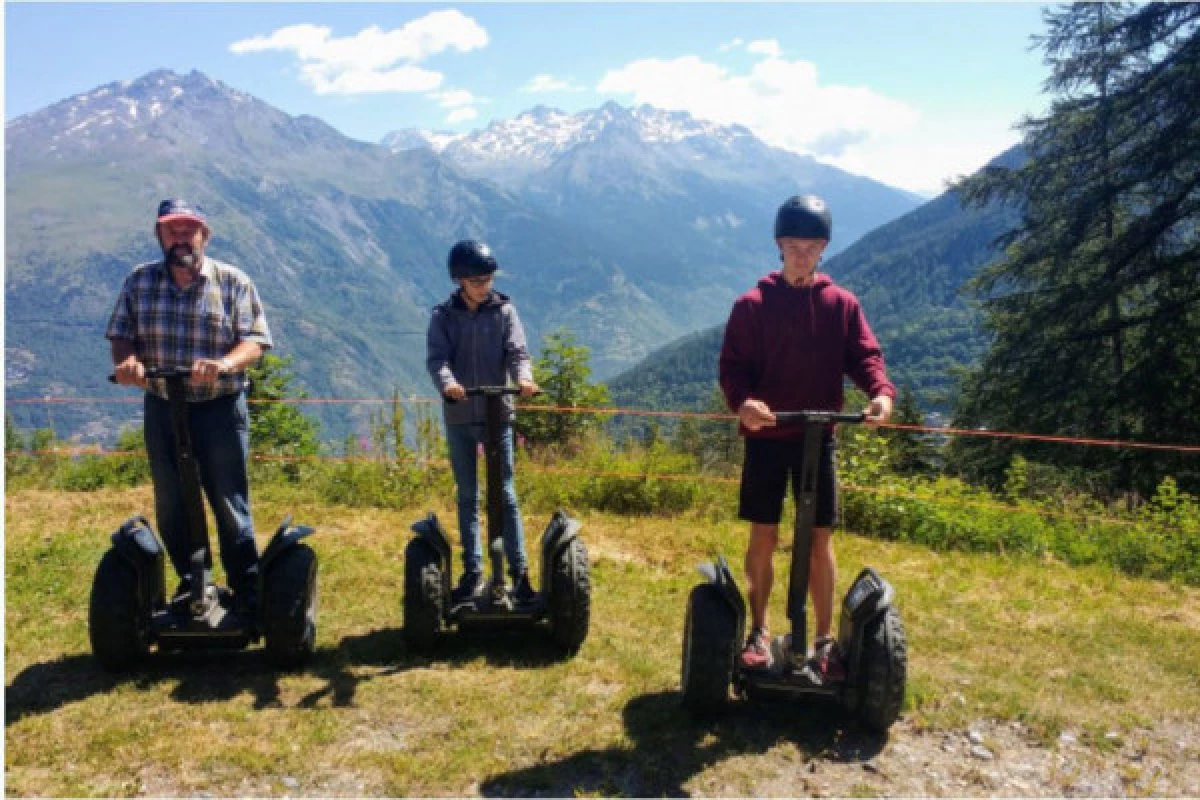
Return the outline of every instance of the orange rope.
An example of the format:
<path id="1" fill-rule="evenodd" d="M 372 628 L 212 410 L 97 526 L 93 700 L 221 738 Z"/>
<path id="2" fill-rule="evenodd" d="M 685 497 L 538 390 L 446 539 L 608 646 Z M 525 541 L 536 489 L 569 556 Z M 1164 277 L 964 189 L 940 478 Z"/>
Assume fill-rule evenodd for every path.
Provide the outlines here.
<path id="1" fill-rule="evenodd" d="M 935 435 L 987 437 L 1104 447 L 1187 453 L 1200 453 L 1200 445 L 1169 444 L 1012 432 L 933 427 L 895 423 L 876 423 L 875 427 Z M 522 411 L 678 418 L 686 418 L 735 421 L 738 416 L 726 413 L 567 406 L 520 405 Z M 433 398 L 413 396 L 406 398 L 289 398 L 277 400 L 254 399 L 249 402 L 258 404 L 281 403 L 292 405 L 353 405 L 401 403 L 418 404 L 435 404 L 441 402 Z M 6 403 L 16 405 L 86 403 L 129 403 L 140 402 L 139 398 L 42 397 L 6 399 Z"/>

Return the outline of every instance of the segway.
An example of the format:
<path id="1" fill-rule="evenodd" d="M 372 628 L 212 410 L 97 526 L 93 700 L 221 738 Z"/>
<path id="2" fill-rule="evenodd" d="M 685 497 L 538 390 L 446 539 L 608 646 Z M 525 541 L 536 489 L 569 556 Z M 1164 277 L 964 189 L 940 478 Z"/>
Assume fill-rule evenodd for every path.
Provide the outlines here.
<path id="1" fill-rule="evenodd" d="M 588 633 L 591 603 L 588 553 L 580 535 L 581 523 L 557 509 L 541 538 L 541 569 L 539 589 L 531 601 L 521 603 L 507 591 L 504 574 L 502 494 L 503 482 L 503 458 L 501 440 L 504 417 L 503 395 L 516 395 L 520 389 L 500 386 L 486 386 L 466 390 L 466 395 L 486 397 L 487 525 L 491 574 L 488 589 L 480 596 L 455 604 L 452 599 L 452 549 L 447 535 L 433 512 L 411 526 L 416 535 L 405 548 L 404 631 L 408 645 L 417 650 L 429 649 L 440 635 L 455 627 L 462 629 L 547 624 L 551 639 L 569 655 L 578 652 Z"/>
<path id="2" fill-rule="evenodd" d="M 811 545 L 816 509 L 818 464 L 823 428 L 831 423 L 862 423 L 864 414 L 809 412 L 775 412 L 777 424 L 805 423 L 805 438 L 793 544 L 787 614 L 791 622 L 790 642 L 798 643 L 792 653 L 784 637 L 776 637 L 772 643 L 772 663 L 768 669 L 745 669 L 737 656 L 745 637 L 747 606 L 724 556 L 698 567 L 706 581 L 694 587 L 689 597 L 684 629 L 682 657 L 682 688 L 684 705 L 697 715 L 706 716 L 723 710 L 729 702 L 731 686 L 736 695 L 754 698 L 787 695 L 811 699 L 819 697 L 837 701 L 876 732 L 886 732 L 899 715 L 905 691 L 907 664 L 905 635 L 892 586 L 870 567 L 863 569 L 844 597 L 837 637 L 845 663 L 845 681 L 825 681 L 806 657 L 807 601 Z"/>
<path id="3" fill-rule="evenodd" d="M 233 591 L 212 581 L 212 560 L 199 471 L 193 456 L 185 382 L 191 367 L 147 368 L 146 378 L 165 380 L 175 438 L 183 504 L 189 532 L 189 593 L 166 601 L 164 579 L 164 549 L 145 516 L 133 515 L 112 536 L 112 547 L 103 555 L 94 577 L 89 604 L 89 635 L 94 656 L 104 668 L 115 671 L 130 668 L 146 657 L 153 645 L 161 652 L 204 649 L 241 649 L 264 638 L 266 656 L 273 665 L 287 669 L 301 665 L 313 652 L 316 640 L 317 560 L 313 549 L 299 541 L 315 531 L 310 527 L 293 525 L 290 516 L 284 520 L 259 558 L 258 607 L 253 617 L 233 610 Z"/>

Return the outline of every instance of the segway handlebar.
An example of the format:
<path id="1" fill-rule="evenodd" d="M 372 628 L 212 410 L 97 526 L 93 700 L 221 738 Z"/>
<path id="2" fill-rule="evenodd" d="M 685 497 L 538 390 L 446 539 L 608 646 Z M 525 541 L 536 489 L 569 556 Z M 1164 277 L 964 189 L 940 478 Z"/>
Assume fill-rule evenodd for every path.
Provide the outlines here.
<path id="1" fill-rule="evenodd" d="M 508 386 L 482 386 L 465 389 L 465 393 L 467 397 L 477 396 L 494 397 L 498 397 L 506 395 L 519 395 L 521 391 L 520 387 Z M 453 403 L 458 402 L 452 398 L 446 397 L 447 402 Z M 534 394 L 542 394 L 540 390 Z"/>
<path id="2" fill-rule="evenodd" d="M 863 412 L 799 411 L 792 412 L 774 412 L 777 424 L 781 425 L 812 422 L 825 424 L 836 423 L 847 423 L 852 424 L 863 423 L 867 415 Z"/>
<path id="3" fill-rule="evenodd" d="M 189 366 L 179 366 L 177 367 L 149 367 L 145 368 L 145 377 L 148 379 L 169 379 L 178 377 L 183 378 L 189 377 L 193 369 Z M 116 378 L 115 374 L 109 374 L 107 380 L 112 383 L 116 383 Z"/>
<path id="4" fill-rule="evenodd" d="M 521 391 L 519 387 L 505 386 L 482 386 L 478 387 L 465 389 L 466 396 L 489 396 L 518 395 Z"/>

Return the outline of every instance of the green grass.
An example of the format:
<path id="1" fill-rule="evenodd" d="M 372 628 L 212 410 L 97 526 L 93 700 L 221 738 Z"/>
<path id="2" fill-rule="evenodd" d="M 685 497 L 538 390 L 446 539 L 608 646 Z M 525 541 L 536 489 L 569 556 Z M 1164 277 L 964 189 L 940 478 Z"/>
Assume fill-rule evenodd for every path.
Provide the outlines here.
<path id="1" fill-rule="evenodd" d="M 92 573 L 114 527 L 133 511 L 151 509 L 148 487 L 81 493 L 17 490 L 6 497 L 6 784 L 13 795 L 249 794 L 392 795 L 549 794 L 559 796 L 741 794 L 815 756 L 880 745 L 830 710 L 742 705 L 720 723 L 695 724 L 679 707 L 679 644 L 687 593 L 698 579 L 693 567 L 719 549 L 739 565 L 746 532 L 739 522 L 583 513 L 583 533 L 591 553 L 595 604 L 591 634 L 577 657 L 564 661 L 538 633 L 451 637 L 433 655 L 411 654 L 404 645 L 400 608 L 407 527 L 427 509 L 380 510 L 323 506 L 294 490 L 272 487 L 255 495 L 261 543 L 288 509 L 319 532 L 310 541 L 321 556 L 318 654 L 305 670 L 280 675 L 268 670 L 258 650 L 196 658 L 160 657 L 131 676 L 107 676 L 91 661 L 85 615 Z M 1104 734 L 1194 715 L 1200 700 L 1200 590 L 1123 577 L 1108 567 L 1072 568 L 1052 560 L 931 550 L 838 533 L 841 591 L 865 563 L 878 567 L 895 585 L 910 644 L 908 718 L 918 730 L 951 729 L 983 717 L 1023 721 L 1047 744 L 1069 727 L 1090 747 L 1105 748 Z M 525 508 L 530 552 L 548 518 L 548 509 Z M 777 630 L 785 625 L 782 583 L 776 586 L 771 613 Z M 786 575 L 788 551 L 778 556 L 777 575 Z M 845 791 L 865 796 L 875 792 L 866 783 Z M 434 505 L 442 519 L 454 520 L 449 507 Z"/>

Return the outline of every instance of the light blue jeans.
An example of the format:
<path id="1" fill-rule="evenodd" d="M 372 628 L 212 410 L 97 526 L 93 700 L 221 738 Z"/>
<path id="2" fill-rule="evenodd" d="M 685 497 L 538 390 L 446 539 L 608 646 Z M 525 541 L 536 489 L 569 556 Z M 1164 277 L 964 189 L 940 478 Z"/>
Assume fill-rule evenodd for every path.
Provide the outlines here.
<path id="1" fill-rule="evenodd" d="M 463 550 L 464 569 L 469 572 L 483 572 L 483 556 L 480 537 L 479 508 L 480 491 L 477 476 L 477 447 L 486 442 L 486 427 L 481 424 L 450 424 L 445 427 L 452 468 L 457 487 L 457 504 L 459 527 Z M 503 540 L 510 573 L 514 578 L 527 569 L 522 519 L 519 510 L 514 481 L 514 433 L 511 425 L 505 425 L 501 437 L 502 471 L 502 503 Z"/>
<path id="2" fill-rule="evenodd" d="M 251 594 L 256 590 L 259 562 L 250 511 L 247 469 L 249 446 L 248 410 L 245 392 L 188 404 L 191 445 L 203 489 L 216 518 L 222 563 L 235 594 Z M 159 529 L 174 568 L 181 578 L 188 575 L 192 550 L 177 459 L 176 441 L 168 402 L 147 392 L 144 403 L 145 440 L 154 487 L 156 516 Z M 211 570 L 211 544 L 207 566 Z"/>

